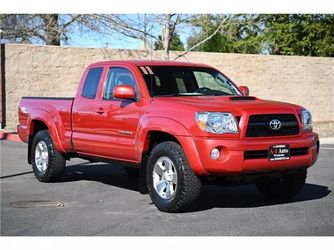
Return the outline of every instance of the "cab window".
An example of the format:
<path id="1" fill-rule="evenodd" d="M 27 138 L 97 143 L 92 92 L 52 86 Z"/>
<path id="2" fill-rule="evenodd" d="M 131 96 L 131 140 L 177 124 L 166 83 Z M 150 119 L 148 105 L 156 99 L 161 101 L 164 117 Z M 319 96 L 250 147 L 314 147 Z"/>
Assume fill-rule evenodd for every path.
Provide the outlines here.
<path id="1" fill-rule="evenodd" d="M 129 85 L 133 87 L 137 97 L 138 95 L 138 88 L 135 79 L 133 75 L 128 69 L 119 67 L 114 67 L 109 70 L 107 80 L 104 91 L 103 98 L 108 100 L 113 99 L 113 91 L 116 86 L 121 85 Z"/>
<path id="2" fill-rule="evenodd" d="M 101 67 L 95 67 L 97 68 L 93 68 L 89 69 L 88 73 L 84 82 L 82 93 L 82 96 L 91 99 L 95 99 L 97 90 L 99 83 L 103 70 L 103 68 Z"/>

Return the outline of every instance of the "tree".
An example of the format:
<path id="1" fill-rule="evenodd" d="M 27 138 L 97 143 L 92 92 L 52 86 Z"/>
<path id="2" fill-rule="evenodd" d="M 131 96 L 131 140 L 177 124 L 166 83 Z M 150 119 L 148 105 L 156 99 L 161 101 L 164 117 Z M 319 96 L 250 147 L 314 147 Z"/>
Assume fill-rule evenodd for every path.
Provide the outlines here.
<path id="1" fill-rule="evenodd" d="M 263 15 L 235 15 L 229 18 L 222 29 L 209 40 L 197 47 L 196 50 L 201 51 L 237 53 L 262 54 L 289 55 L 314 56 L 334 56 L 334 15 L 314 14 L 265 14 Z M 199 29 L 195 34 L 188 38 L 187 46 L 191 47 L 213 30 L 218 26 L 215 15 L 199 15 L 192 21 L 193 25 Z"/>
<path id="2" fill-rule="evenodd" d="M 233 15 L 228 18 L 222 28 L 212 38 L 195 49 L 198 51 L 217 52 L 234 53 L 247 53 L 256 54 L 261 52 L 261 40 L 258 36 L 260 29 L 257 24 L 257 15 Z M 221 17 L 217 19 L 217 15 L 197 15 L 192 21 L 193 25 L 199 28 L 199 31 L 188 38 L 186 46 L 191 47 L 204 37 L 211 33 L 219 27 Z"/>
<path id="3" fill-rule="evenodd" d="M 66 43 L 68 39 L 67 35 L 70 30 L 71 26 L 75 24 L 83 24 L 88 23 L 88 16 L 84 15 L 70 15 L 48 14 L 29 14 L 25 15 L 9 14 L 0 15 L 0 28 L 3 32 L 3 39 L 10 41 L 8 42 L 27 43 L 37 43 L 49 45 L 60 45 L 62 41 Z"/>
<path id="4" fill-rule="evenodd" d="M 122 39 L 126 37 L 141 40 L 143 49 L 159 49 L 165 51 L 165 59 L 169 59 L 170 50 L 183 51 L 175 59 L 182 57 L 190 51 L 201 51 L 235 53 L 265 54 L 288 55 L 321 56 L 329 56 L 334 57 L 334 15 L 316 14 L 290 14 L 236 15 L 227 16 L 220 14 L 191 15 L 179 14 L 104 14 L 82 15 L 46 14 L 29 14 L 25 15 L 9 14 L 0 14 L 0 27 L 3 39 L 9 42 L 54 45 L 68 44 L 71 36 L 75 32 L 84 32 L 88 30 L 104 35 L 113 36 L 118 39 Z M 179 37 L 192 28 L 194 34 L 187 38 L 187 50 Z"/>
<path id="5" fill-rule="evenodd" d="M 174 14 L 140 14 L 136 15 L 124 14 L 105 14 L 83 15 L 40 14 L 18 15 L 13 14 L 11 15 L 0 15 L 0 27 L 3 31 L 3 39 L 8 42 L 25 43 L 33 43 L 51 45 L 59 45 L 68 43 L 71 32 L 85 31 L 88 30 L 104 35 L 113 36 L 118 39 L 123 39 L 126 37 L 141 40 L 143 49 L 160 49 L 165 51 L 165 59 L 169 59 L 170 50 L 175 50 L 179 51 L 184 50 L 184 46 L 177 31 L 181 32 L 186 26 L 190 27 L 192 15 Z M 202 36 L 205 41 L 210 40 L 213 34 L 209 34 Z M 213 29 L 214 35 L 221 28 L 219 24 L 217 29 Z M 179 58 L 194 48 L 190 48 L 177 58 Z M 200 45 L 204 41 L 198 41 Z M 195 44 L 194 49 L 199 45 Z"/>
<path id="6" fill-rule="evenodd" d="M 176 41 L 177 37 L 177 28 L 182 25 L 187 25 L 191 15 L 173 14 L 155 14 L 129 15 L 119 14 L 107 15 L 103 14 L 101 15 L 95 15 L 96 18 L 103 27 L 104 32 L 111 34 L 116 33 L 128 37 L 141 40 L 144 49 L 149 49 L 157 46 L 165 51 L 165 59 L 169 60 L 169 53 L 171 49 L 172 43 Z"/>
<path id="7" fill-rule="evenodd" d="M 283 55 L 321 56 L 327 56 L 334 57 L 334 15 L 312 14 L 286 14 L 284 15 L 261 15 L 260 17 L 265 27 L 263 34 L 263 40 L 266 44 L 270 54 Z"/>
<path id="8" fill-rule="evenodd" d="M 154 15 L 98 15 L 97 19 L 101 21 L 105 29 L 109 34 L 116 33 L 128 37 L 141 40 L 142 44 L 146 46 L 145 48 L 152 48 L 156 47 L 165 51 L 165 59 L 169 60 L 170 55 L 170 50 L 175 49 L 177 50 L 184 49 L 179 40 L 178 29 L 179 33 L 186 26 L 191 27 L 191 23 L 192 15 L 172 14 L 158 14 Z M 202 39 L 206 41 L 212 38 L 212 34 L 209 33 Z M 183 56 L 194 48 L 189 49 L 175 58 L 174 60 Z M 217 29 L 212 33 L 214 34 L 221 28 L 220 24 Z M 198 41 L 199 45 L 204 41 Z M 195 43 L 194 47 L 195 49 L 198 45 Z"/>
<path id="9" fill-rule="evenodd" d="M 170 45 L 170 50 L 179 51 L 184 51 L 185 49 L 184 45 L 180 38 L 180 36 L 176 33 L 175 33 L 172 38 Z M 161 40 L 159 41 L 156 41 L 154 44 L 154 49 L 157 50 L 162 50 L 164 49 L 163 45 L 161 42 L 159 42 L 163 40 L 161 36 L 160 35 L 158 36 L 159 40 Z"/>

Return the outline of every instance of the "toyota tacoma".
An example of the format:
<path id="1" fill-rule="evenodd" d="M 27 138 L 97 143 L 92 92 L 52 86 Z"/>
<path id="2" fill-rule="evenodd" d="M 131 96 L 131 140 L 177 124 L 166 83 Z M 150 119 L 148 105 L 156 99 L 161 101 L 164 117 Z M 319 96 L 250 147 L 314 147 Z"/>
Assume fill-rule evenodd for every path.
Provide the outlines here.
<path id="1" fill-rule="evenodd" d="M 65 169 L 66 160 L 77 157 L 92 161 L 115 162 L 122 163 L 128 173 L 138 172 L 139 188 L 142 193 L 149 193 L 153 202 L 160 211 L 175 212 L 188 208 L 198 198 L 202 183 L 211 183 L 222 185 L 253 183 L 264 196 L 273 199 L 289 199 L 301 190 L 305 182 L 308 168 L 316 162 L 319 151 L 319 136 L 313 132 L 310 112 L 301 106 L 280 102 L 263 100 L 249 95 L 247 86 L 237 86 L 225 75 L 216 69 L 207 65 L 182 62 L 152 61 L 133 61 L 107 61 L 90 64 L 84 72 L 78 86 L 75 98 L 39 97 L 23 97 L 19 106 L 19 118 L 18 133 L 21 139 L 28 144 L 28 161 L 32 166 L 36 178 L 42 182 L 51 182 L 61 177 Z"/>

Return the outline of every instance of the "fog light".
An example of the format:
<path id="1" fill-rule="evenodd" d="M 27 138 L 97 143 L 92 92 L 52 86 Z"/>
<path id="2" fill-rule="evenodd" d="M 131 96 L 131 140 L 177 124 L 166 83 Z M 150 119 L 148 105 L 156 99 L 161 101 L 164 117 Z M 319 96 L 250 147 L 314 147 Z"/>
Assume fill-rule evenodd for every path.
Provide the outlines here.
<path id="1" fill-rule="evenodd" d="M 219 158 L 220 154 L 220 153 L 219 149 L 215 148 L 211 150 L 211 157 L 213 160 L 217 160 Z"/>

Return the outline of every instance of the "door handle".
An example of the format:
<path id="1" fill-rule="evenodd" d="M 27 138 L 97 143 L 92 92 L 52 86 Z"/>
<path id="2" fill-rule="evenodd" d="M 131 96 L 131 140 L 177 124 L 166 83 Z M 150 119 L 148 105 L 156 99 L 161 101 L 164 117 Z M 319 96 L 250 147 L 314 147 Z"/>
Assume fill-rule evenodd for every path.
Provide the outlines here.
<path id="1" fill-rule="evenodd" d="M 103 114 L 104 112 L 103 108 L 100 108 L 95 111 L 95 112 L 99 114 Z"/>

